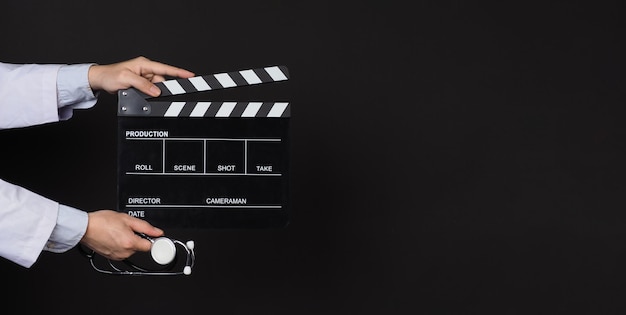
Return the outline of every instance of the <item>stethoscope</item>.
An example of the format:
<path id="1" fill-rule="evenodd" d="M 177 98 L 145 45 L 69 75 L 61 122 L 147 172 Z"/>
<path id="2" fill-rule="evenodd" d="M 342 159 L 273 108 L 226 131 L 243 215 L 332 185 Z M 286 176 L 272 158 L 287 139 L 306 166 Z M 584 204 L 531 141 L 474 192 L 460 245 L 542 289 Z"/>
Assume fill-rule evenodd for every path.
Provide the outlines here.
<path id="1" fill-rule="evenodd" d="M 148 240 L 152 243 L 150 254 L 154 262 L 158 264 L 160 268 L 151 268 L 141 267 L 127 259 L 121 261 L 128 269 L 123 269 L 119 266 L 119 262 L 114 262 L 106 258 L 109 269 L 103 269 L 96 264 L 95 259 L 97 255 L 93 250 L 87 252 L 81 245 L 79 248 L 84 255 L 88 258 L 93 269 L 101 273 L 112 275 L 190 275 L 195 261 L 194 245 L 194 241 L 191 240 L 184 243 L 178 240 L 165 237 L 151 238 L 144 234 L 137 234 Z M 184 267 L 181 271 L 172 271 L 176 267 L 177 249 L 177 245 L 185 250 L 186 254 L 186 259 Z"/>

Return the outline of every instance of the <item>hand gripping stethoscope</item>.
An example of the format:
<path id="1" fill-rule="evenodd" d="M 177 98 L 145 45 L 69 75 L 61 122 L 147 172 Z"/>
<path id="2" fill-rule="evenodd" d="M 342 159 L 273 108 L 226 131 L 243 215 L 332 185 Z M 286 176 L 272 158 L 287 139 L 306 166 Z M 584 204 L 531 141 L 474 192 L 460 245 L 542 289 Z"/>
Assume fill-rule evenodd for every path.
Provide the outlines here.
<path id="1" fill-rule="evenodd" d="M 151 238 L 144 234 L 137 233 L 138 235 L 148 240 L 152 243 L 150 253 L 152 260 L 159 266 L 156 268 L 151 268 L 141 267 L 127 259 L 121 261 L 129 270 L 120 268 L 118 261 L 117 263 L 107 259 L 109 269 L 104 269 L 98 266 L 95 262 L 96 253 L 93 251 L 86 251 L 83 247 L 79 247 L 82 253 L 87 256 L 93 269 L 104 274 L 117 275 L 190 275 L 195 261 L 194 245 L 194 241 L 191 240 L 184 243 L 178 240 L 165 237 Z M 177 254 L 176 245 L 183 248 L 186 253 L 186 260 L 182 271 L 173 271 L 177 264 Z"/>

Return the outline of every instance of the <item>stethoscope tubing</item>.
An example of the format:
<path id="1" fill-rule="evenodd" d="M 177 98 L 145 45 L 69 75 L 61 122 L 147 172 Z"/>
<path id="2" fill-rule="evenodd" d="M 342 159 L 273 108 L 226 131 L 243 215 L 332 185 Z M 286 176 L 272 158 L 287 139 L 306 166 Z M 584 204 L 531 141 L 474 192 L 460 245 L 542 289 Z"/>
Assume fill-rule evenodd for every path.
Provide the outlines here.
<path id="1" fill-rule="evenodd" d="M 189 275 L 195 263 L 195 252 L 193 248 L 189 248 L 186 244 L 178 240 L 170 239 L 176 244 L 185 249 L 186 253 L 186 262 L 183 271 L 152 271 L 138 266 L 128 260 L 123 260 L 129 267 L 135 269 L 134 271 L 119 269 L 110 259 L 106 259 L 112 270 L 103 269 L 97 266 L 95 262 L 95 252 L 91 251 L 90 253 L 86 252 L 81 248 L 79 248 L 83 254 L 87 256 L 93 269 L 101 273 L 111 275 L 147 276 L 164 276 L 185 275 Z"/>

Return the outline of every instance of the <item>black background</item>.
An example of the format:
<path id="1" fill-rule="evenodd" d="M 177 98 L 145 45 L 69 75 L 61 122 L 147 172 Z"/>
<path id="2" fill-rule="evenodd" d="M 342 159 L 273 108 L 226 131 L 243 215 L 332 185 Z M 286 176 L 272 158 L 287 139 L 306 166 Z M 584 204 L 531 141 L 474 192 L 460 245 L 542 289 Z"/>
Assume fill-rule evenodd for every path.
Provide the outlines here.
<path id="1" fill-rule="evenodd" d="M 292 103 L 291 133 L 292 221 L 288 228 L 264 230 L 166 230 L 171 237 L 196 241 L 197 263 L 190 277 L 112 277 L 96 273 L 76 250 L 63 254 L 44 253 L 30 270 L 4 260 L 0 262 L 3 278 L 3 307 L 24 313 L 103 314 L 178 314 L 185 313 L 240 314 L 619 314 L 626 311 L 626 252 L 624 83 L 624 12 L 619 2 L 576 3 L 569 1 L 501 2 L 423 1 L 399 3 L 319 1 L 54 1 L 4 0 L 0 10 L 2 35 L 1 61 L 19 63 L 113 63 L 141 55 L 204 74 L 278 64 L 289 66 L 291 77 L 287 84 L 211 94 L 220 98 L 289 99 Z M 116 207 L 116 96 L 103 94 L 94 108 L 76 112 L 68 122 L 0 132 L 2 147 L 1 177 L 66 204 L 88 210 Z"/>

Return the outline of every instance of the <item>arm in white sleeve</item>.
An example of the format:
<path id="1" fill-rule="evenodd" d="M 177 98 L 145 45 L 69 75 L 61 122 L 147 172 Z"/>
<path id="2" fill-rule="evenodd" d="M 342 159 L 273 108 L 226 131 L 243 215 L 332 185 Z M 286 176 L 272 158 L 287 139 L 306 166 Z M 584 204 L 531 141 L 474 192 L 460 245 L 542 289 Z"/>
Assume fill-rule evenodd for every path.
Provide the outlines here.
<path id="1" fill-rule="evenodd" d="M 59 117 L 57 101 L 57 73 L 61 65 L 40 65 L 32 64 L 20 65 L 0 63 L 0 129 L 23 127 L 42 124 L 59 121 Z"/>
<path id="2" fill-rule="evenodd" d="M 58 203 L 45 198 L 22 187 L 0 180 L 0 256 L 25 267 L 30 267 L 36 261 L 49 238 L 56 224 L 59 207 Z"/>
<path id="3" fill-rule="evenodd" d="M 17 65 L 0 63 L 0 128 L 15 128 L 54 122 L 70 118 L 74 108 L 88 108 L 93 106 L 97 100 L 88 83 L 88 71 L 91 64 L 77 65 Z M 88 220 L 88 213 L 55 202 L 19 186 L 0 180 L 0 256 L 25 267 L 31 267 L 43 250 L 54 252 L 64 252 L 77 245 L 86 231 Z"/>
<path id="4" fill-rule="evenodd" d="M 88 74 L 89 68 L 94 64 L 77 64 L 73 65 L 65 65 L 59 68 L 57 81 L 59 117 L 60 120 L 66 120 L 71 118 L 74 109 L 84 109 L 93 107 L 97 100 L 97 93 L 92 92 L 88 79 Z"/>
<path id="5" fill-rule="evenodd" d="M 65 205 L 60 204 L 56 224 L 44 248 L 44 250 L 57 253 L 62 253 L 72 248 L 77 245 L 84 235 L 88 224 L 88 213 Z"/>
<path id="6" fill-rule="evenodd" d="M 31 267 L 39 256 L 42 250 L 58 253 L 64 252 L 75 246 L 82 238 L 86 230 L 88 222 L 88 216 L 86 212 L 62 205 L 16 185 L 0 180 L 0 203 L 2 207 L 0 211 L 0 256 L 16 263 L 24 267 Z"/>
<path id="7" fill-rule="evenodd" d="M 0 63 L 0 129 L 16 128 L 56 122 L 70 118 L 74 109 L 94 107 L 98 96 L 91 90 L 88 80 L 88 70 L 93 64 L 62 65 L 58 64 L 14 64 Z"/>

